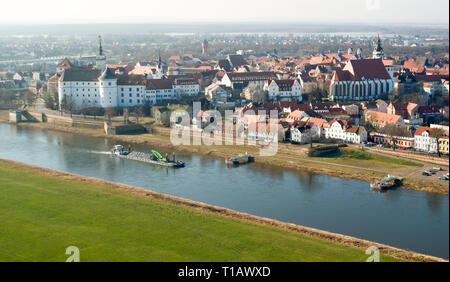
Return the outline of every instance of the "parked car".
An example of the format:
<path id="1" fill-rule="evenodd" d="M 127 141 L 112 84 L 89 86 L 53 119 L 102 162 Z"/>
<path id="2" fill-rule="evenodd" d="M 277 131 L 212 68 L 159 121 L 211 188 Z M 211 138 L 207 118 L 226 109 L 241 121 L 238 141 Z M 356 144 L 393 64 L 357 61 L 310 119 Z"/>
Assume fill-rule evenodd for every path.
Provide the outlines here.
<path id="1" fill-rule="evenodd" d="M 449 179 L 449 177 L 445 175 L 438 178 L 441 180 L 445 180 L 448 181 Z"/>
<path id="2" fill-rule="evenodd" d="M 440 167 L 433 167 L 433 170 L 438 171 L 442 171 L 444 170 Z"/>
<path id="3" fill-rule="evenodd" d="M 431 176 L 431 174 L 429 172 L 425 171 L 421 173 L 423 174 L 421 175 L 426 176 Z"/>

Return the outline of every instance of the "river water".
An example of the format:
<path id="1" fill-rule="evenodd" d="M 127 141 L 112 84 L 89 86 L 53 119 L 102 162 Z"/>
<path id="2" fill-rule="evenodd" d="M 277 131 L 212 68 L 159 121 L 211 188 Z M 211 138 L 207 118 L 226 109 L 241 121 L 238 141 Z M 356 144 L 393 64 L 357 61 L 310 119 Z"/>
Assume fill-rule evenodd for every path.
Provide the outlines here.
<path id="1" fill-rule="evenodd" d="M 293 171 L 254 164 L 231 168 L 226 166 L 224 160 L 187 153 L 178 153 L 177 158 L 188 163 L 185 168 L 175 170 L 128 160 L 111 158 L 109 151 L 114 144 L 111 140 L 45 130 L 45 129 L 21 127 L 0 123 L 0 158 L 9 159 L 54 169 L 131 185 L 252 214 L 365 239 L 448 259 L 449 255 L 449 196 L 428 193 L 398 188 L 385 193 L 379 193 L 371 191 L 367 182 L 339 178 L 304 172 Z M 142 146 L 135 146 L 136 150 L 148 152 L 150 148 Z"/>

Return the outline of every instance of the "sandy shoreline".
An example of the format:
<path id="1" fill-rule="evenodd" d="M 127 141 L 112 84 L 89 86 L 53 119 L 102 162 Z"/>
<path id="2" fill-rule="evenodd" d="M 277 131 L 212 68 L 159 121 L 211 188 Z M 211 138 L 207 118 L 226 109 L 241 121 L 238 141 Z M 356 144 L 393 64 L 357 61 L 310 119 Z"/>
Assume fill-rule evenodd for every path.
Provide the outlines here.
<path id="1" fill-rule="evenodd" d="M 128 185 L 115 183 L 95 178 L 82 176 L 65 172 L 49 169 L 41 167 L 8 160 L 0 159 L 1 162 L 21 168 L 31 169 L 47 176 L 62 178 L 66 180 L 95 183 L 125 192 L 161 200 L 169 202 L 174 204 L 186 206 L 238 219 L 276 227 L 293 231 L 310 236 L 334 242 L 348 246 L 356 247 L 364 250 L 371 246 L 375 246 L 383 253 L 387 255 L 406 260 L 420 262 L 428 261 L 431 262 L 448 262 L 447 260 L 436 257 L 405 250 L 382 244 L 352 237 L 311 228 L 256 216 L 224 208 L 169 195 L 159 193 L 149 190 Z"/>

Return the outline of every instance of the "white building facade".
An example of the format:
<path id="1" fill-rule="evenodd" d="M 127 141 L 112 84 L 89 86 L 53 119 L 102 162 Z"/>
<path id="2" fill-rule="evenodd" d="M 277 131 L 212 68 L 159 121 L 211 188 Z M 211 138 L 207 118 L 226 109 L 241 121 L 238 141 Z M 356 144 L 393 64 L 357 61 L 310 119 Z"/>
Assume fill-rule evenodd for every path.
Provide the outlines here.
<path id="1" fill-rule="evenodd" d="M 418 151 L 433 153 L 437 153 L 437 146 L 438 146 L 436 138 L 434 138 L 430 136 L 431 128 L 423 127 L 419 127 L 416 131 L 415 135 L 414 136 L 414 148 Z"/>
<path id="2" fill-rule="evenodd" d="M 269 100 L 274 102 L 278 101 L 283 100 L 302 102 L 302 86 L 298 79 L 294 79 L 292 80 L 273 80 L 269 81 L 265 84 L 264 89 L 268 92 L 268 96 Z"/>

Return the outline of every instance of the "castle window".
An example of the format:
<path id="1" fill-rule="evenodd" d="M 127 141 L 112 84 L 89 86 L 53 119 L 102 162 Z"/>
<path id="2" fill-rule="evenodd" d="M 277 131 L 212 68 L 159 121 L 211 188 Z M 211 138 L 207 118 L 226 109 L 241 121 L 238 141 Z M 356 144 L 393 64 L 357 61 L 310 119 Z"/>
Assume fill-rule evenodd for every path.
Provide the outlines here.
<path id="1" fill-rule="evenodd" d="M 111 82 L 108 82 L 108 85 L 111 86 Z"/>

